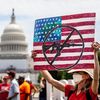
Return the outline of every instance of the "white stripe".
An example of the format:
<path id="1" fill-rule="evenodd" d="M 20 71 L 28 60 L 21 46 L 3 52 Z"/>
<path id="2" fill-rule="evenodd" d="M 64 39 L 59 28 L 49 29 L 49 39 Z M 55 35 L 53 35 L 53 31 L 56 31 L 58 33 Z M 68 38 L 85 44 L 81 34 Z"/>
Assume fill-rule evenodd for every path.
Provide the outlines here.
<path id="1" fill-rule="evenodd" d="M 82 34 L 83 39 L 90 38 L 94 38 L 94 34 Z M 72 35 L 70 38 L 70 40 L 73 39 L 73 40 L 76 39 L 80 39 L 80 37 L 77 33 L 76 35 Z M 63 36 L 62 35 L 61 40 L 65 40 L 67 37 L 68 36 Z"/>
<path id="2" fill-rule="evenodd" d="M 85 29 L 83 30 L 90 29 L 94 29 L 96 27 L 93 25 L 87 25 L 83 26 L 78 26 L 73 28 L 76 28 L 78 30 L 82 30 Z"/>
<path id="3" fill-rule="evenodd" d="M 78 30 L 82 30 L 85 29 L 83 30 L 91 29 L 95 29 L 95 26 L 93 25 L 85 25 L 83 26 L 79 26 L 73 27 Z M 65 29 L 67 29 L 66 27 Z M 68 31 L 67 30 L 67 32 L 68 32 Z"/>
<path id="4" fill-rule="evenodd" d="M 79 52 L 75 52 L 71 53 L 67 52 L 69 53 L 61 53 L 60 57 L 66 57 L 79 56 L 81 54 Z M 91 52 L 84 52 L 83 54 L 84 56 L 93 55 L 95 53 Z M 47 57 L 54 57 L 56 55 L 54 54 L 46 54 Z M 42 54 L 37 54 L 37 58 L 39 58 L 43 57 L 44 59 L 44 55 Z"/>
<path id="5" fill-rule="evenodd" d="M 71 61 L 73 60 L 69 61 L 56 61 L 52 64 L 54 65 L 58 65 L 67 64 L 72 64 L 76 63 L 77 59 L 75 62 L 75 60 Z M 83 64 L 86 63 L 90 64 L 94 63 L 94 60 L 81 60 L 77 63 L 79 64 Z M 34 62 L 34 65 L 49 65 L 47 61 L 40 61 L 38 62 Z"/>
<path id="6" fill-rule="evenodd" d="M 88 48 L 86 47 L 91 48 L 91 44 L 93 43 L 90 42 L 85 42 L 85 48 Z M 42 50 L 42 46 L 33 46 L 33 50 Z M 80 46 L 75 46 L 77 47 L 73 47 L 70 49 L 74 48 L 72 49 L 76 48 L 80 48 Z M 62 49 L 69 49 L 71 48 L 65 47 Z M 51 49 L 50 48 L 50 50 L 51 50 Z"/>
<path id="7" fill-rule="evenodd" d="M 87 17 L 89 18 L 83 18 L 71 19 L 66 20 L 68 19 L 64 20 L 62 20 L 63 25 L 64 24 L 69 23 L 72 23 L 82 22 L 89 21 L 95 21 L 95 17 L 89 17 L 91 18 Z"/>
<path id="8" fill-rule="evenodd" d="M 67 33 L 68 34 L 68 33 L 71 33 L 71 31 L 64 31 L 62 32 L 62 35 L 63 33 Z M 88 30 L 94 30 L 94 29 L 88 29 Z M 89 33 L 89 34 L 93 34 L 93 33 Z M 81 31 L 81 30 L 78 30 L 78 31 Z M 83 30 L 83 29 L 82 29 Z"/>

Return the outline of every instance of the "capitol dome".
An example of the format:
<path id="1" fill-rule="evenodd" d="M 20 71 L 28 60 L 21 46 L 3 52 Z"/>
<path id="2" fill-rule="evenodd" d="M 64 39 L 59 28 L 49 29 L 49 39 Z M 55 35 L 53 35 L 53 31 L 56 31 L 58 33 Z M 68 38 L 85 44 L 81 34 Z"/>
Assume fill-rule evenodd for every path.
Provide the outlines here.
<path id="1" fill-rule="evenodd" d="M 0 50 L 0 56 L 1 60 L 2 58 L 7 59 L 5 58 L 10 59 L 21 59 L 19 58 L 23 59 L 26 58 L 28 53 L 27 48 L 27 44 L 26 42 L 24 33 L 20 25 L 17 24 L 15 19 L 14 10 L 13 8 L 12 17 L 11 15 L 11 20 L 10 24 L 7 25 L 7 28 L 6 26 L 1 37 Z"/>
<path id="2" fill-rule="evenodd" d="M 21 27 L 22 26 L 18 26 L 20 25 L 13 23 L 11 20 L 11 23 L 5 28 L 3 33 L 14 32 L 19 32 L 23 33 L 23 31 Z"/>

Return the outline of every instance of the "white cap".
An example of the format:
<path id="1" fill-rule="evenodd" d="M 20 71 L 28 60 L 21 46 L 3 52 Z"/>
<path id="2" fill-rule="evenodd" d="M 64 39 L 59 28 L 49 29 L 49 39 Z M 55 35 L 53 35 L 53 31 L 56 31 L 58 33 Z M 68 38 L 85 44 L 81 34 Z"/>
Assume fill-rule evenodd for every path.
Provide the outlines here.
<path id="1" fill-rule="evenodd" d="M 29 76 L 25 78 L 25 81 L 30 81 L 30 77 Z"/>
<path id="2" fill-rule="evenodd" d="M 88 73 L 86 74 L 90 74 L 89 75 L 93 80 L 93 69 L 70 69 L 72 70 L 68 71 L 68 73 L 72 73 L 82 71 Z"/>

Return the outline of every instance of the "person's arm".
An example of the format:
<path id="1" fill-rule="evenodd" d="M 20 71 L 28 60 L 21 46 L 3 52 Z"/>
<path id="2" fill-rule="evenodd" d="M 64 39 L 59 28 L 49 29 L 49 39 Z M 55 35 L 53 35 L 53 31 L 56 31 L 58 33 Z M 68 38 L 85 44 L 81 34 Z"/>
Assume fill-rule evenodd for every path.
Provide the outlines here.
<path id="1" fill-rule="evenodd" d="M 45 88 L 45 84 L 43 82 L 43 76 L 40 80 L 40 88 Z"/>
<path id="2" fill-rule="evenodd" d="M 100 44 L 96 42 L 92 44 L 92 46 L 94 49 L 94 55 L 95 63 L 94 70 L 94 74 L 92 84 L 92 89 L 93 93 L 97 94 L 98 93 L 99 81 L 99 64 L 98 57 L 98 53 L 100 46 Z"/>
<path id="3" fill-rule="evenodd" d="M 33 97 L 38 90 L 37 87 L 33 84 L 31 84 L 32 91 L 33 95 L 32 93 Z"/>
<path id="4" fill-rule="evenodd" d="M 47 70 L 42 70 L 41 73 L 46 80 L 52 85 L 58 89 L 64 92 L 65 92 L 65 85 L 59 81 L 54 79 L 51 75 Z"/>
<path id="5" fill-rule="evenodd" d="M 38 90 L 36 86 L 35 85 L 33 90 L 35 94 Z"/>

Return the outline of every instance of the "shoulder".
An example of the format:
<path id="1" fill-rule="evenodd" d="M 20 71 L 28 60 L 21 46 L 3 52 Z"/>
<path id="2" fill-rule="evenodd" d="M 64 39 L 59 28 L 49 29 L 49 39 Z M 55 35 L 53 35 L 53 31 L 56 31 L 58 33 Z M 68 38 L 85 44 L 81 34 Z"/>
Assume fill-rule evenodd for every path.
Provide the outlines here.
<path id="1" fill-rule="evenodd" d="M 72 85 L 67 85 L 69 84 L 65 85 L 65 89 L 74 90 L 76 88 Z"/>
<path id="2" fill-rule="evenodd" d="M 19 85 L 16 79 L 13 79 L 11 83 L 14 85 L 18 85 L 19 87 Z"/>
<path id="3" fill-rule="evenodd" d="M 69 84 L 65 85 L 65 95 L 68 96 L 69 95 L 70 91 L 74 91 L 75 87 L 72 85 L 67 85 Z"/>
<path id="4" fill-rule="evenodd" d="M 25 81 L 23 84 L 24 87 L 30 87 L 30 84 L 29 83 Z"/>

